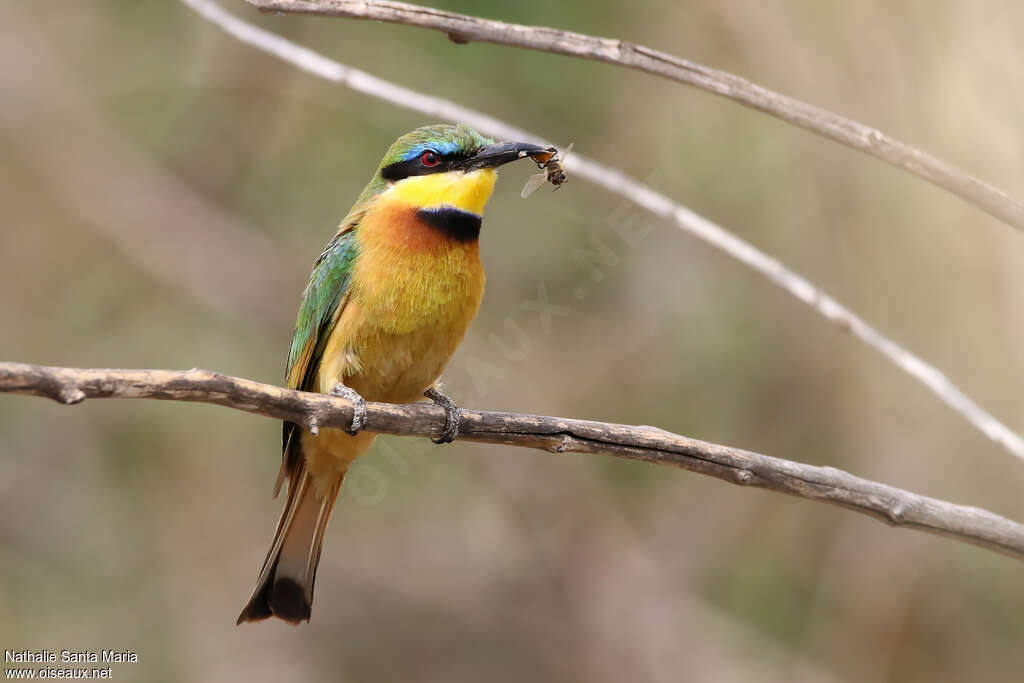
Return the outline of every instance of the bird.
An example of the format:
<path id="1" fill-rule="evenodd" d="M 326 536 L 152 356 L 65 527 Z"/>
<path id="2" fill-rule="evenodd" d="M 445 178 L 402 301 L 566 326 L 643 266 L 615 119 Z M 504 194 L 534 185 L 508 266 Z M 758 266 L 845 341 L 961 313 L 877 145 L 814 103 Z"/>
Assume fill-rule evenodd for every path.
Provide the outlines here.
<path id="1" fill-rule="evenodd" d="M 314 264 L 300 304 L 285 371 L 287 388 L 343 396 L 353 402 L 353 420 L 348 429 L 324 428 L 287 422 L 283 424 L 282 462 L 273 493 L 276 499 L 286 479 L 288 483 L 284 507 L 253 593 L 238 618 L 237 624 L 275 617 L 295 625 L 310 619 L 316 573 L 327 524 L 347 470 L 355 459 L 371 448 L 376 435 L 362 430 L 366 420 L 365 400 L 407 404 L 428 399 L 445 408 L 445 432 L 434 442 L 446 443 L 458 436 L 458 406 L 440 391 L 437 382 L 479 309 L 486 281 L 478 249 L 483 210 L 494 188 L 499 165 L 546 152 L 547 148 L 524 142 L 497 142 L 460 123 L 422 126 L 398 138 L 387 151 L 372 178 Z"/>

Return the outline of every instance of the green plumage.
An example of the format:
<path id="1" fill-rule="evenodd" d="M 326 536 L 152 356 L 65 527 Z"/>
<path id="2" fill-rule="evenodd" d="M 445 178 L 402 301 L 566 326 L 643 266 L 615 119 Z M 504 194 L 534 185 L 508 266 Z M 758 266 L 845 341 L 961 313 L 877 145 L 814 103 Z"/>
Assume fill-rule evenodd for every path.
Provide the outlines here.
<path id="1" fill-rule="evenodd" d="M 337 309 L 349 286 L 353 265 L 359 253 L 354 231 L 350 229 L 335 236 L 327 246 L 315 263 L 301 302 L 289 354 L 285 375 L 289 376 L 310 340 L 315 339 L 316 343 L 300 381 L 294 388 L 309 390 L 309 385 L 329 334 Z"/>

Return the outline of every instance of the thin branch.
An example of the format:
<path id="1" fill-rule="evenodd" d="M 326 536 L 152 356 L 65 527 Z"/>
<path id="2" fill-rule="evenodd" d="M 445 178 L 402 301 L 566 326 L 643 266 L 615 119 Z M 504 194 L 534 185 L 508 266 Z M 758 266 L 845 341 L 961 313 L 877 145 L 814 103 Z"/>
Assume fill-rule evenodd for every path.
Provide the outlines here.
<path id="1" fill-rule="evenodd" d="M 564 163 L 568 170 L 649 211 L 734 258 L 810 307 L 840 328 L 852 334 L 926 387 L 942 401 L 991 440 L 1016 457 L 1024 461 L 1024 439 L 966 395 L 938 369 L 890 339 L 799 274 L 716 224 L 619 171 L 574 153 Z M 401 107 L 452 122 L 464 122 L 485 133 L 506 139 L 541 140 L 539 136 L 472 109 L 406 88 L 337 62 L 293 42 L 234 17 L 211 0 L 180 0 L 205 18 L 239 40 L 325 79 Z"/>
<path id="2" fill-rule="evenodd" d="M 944 161 L 868 126 L 825 109 L 767 89 L 733 74 L 711 68 L 638 44 L 545 27 L 521 25 L 474 17 L 438 9 L 382 0 L 245 0 L 265 12 L 276 12 L 375 20 L 443 31 L 456 43 L 476 41 L 566 55 L 625 67 L 683 83 L 729 99 L 870 155 L 922 178 L 958 196 L 1003 222 L 1024 231 L 1024 204 L 1005 192 Z"/>
<path id="3" fill-rule="evenodd" d="M 546 416 L 462 410 L 459 438 L 478 442 L 535 448 L 555 453 L 592 453 L 677 467 L 739 485 L 763 488 L 811 500 L 842 506 L 893 525 L 949 537 L 1024 560 L 1024 526 L 980 508 L 957 505 L 867 480 L 834 468 L 812 466 L 726 446 L 702 442 L 651 427 L 639 427 Z M 351 402 L 331 395 L 295 391 L 199 369 L 184 371 L 95 369 L 51 367 L 0 361 L 0 392 L 41 396 L 66 404 L 77 404 L 88 398 L 134 398 L 208 403 L 289 421 L 314 429 L 350 426 L 352 417 Z M 367 403 L 367 431 L 408 436 L 435 437 L 443 433 L 444 410 L 430 403 L 392 404 L 371 402 Z"/>

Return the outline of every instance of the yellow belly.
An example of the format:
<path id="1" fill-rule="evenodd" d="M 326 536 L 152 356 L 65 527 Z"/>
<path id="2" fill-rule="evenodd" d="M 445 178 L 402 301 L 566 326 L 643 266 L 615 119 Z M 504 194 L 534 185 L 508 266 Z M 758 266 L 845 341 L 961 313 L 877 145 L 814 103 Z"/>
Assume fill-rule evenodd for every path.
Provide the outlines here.
<path id="1" fill-rule="evenodd" d="M 402 310 L 404 304 L 392 307 L 368 306 L 352 300 L 326 346 L 318 374 L 319 391 L 328 394 L 338 382 L 348 386 L 368 400 L 401 403 L 423 400 L 423 392 L 437 380 L 447 365 L 466 331 L 478 304 L 478 299 L 446 302 L 450 305 L 435 307 L 433 316 L 425 316 L 412 324 Z"/>

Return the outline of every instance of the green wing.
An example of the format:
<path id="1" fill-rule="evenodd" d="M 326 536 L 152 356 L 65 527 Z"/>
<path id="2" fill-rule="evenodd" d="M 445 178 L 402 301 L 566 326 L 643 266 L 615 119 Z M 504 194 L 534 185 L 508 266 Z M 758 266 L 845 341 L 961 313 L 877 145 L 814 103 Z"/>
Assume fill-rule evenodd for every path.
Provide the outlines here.
<path id="1" fill-rule="evenodd" d="M 338 316 L 343 308 L 357 251 L 353 229 L 349 228 L 332 239 L 315 263 L 301 302 L 288 358 L 285 374 L 288 388 L 310 390 L 325 346 Z"/>
<path id="2" fill-rule="evenodd" d="M 286 386 L 291 389 L 311 390 L 326 343 L 343 308 L 347 295 L 354 262 L 358 251 L 355 236 L 356 220 L 352 220 L 334 237 L 314 264 L 309 282 L 303 293 L 286 367 Z M 285 478 L 293 478 L 302 466 L 302 458 L 296 437 L 297 425 L 287 421 L 283 423 L 282 444 L 282 466 L 275 487 L 274 496 L 278 494 Z"/>

